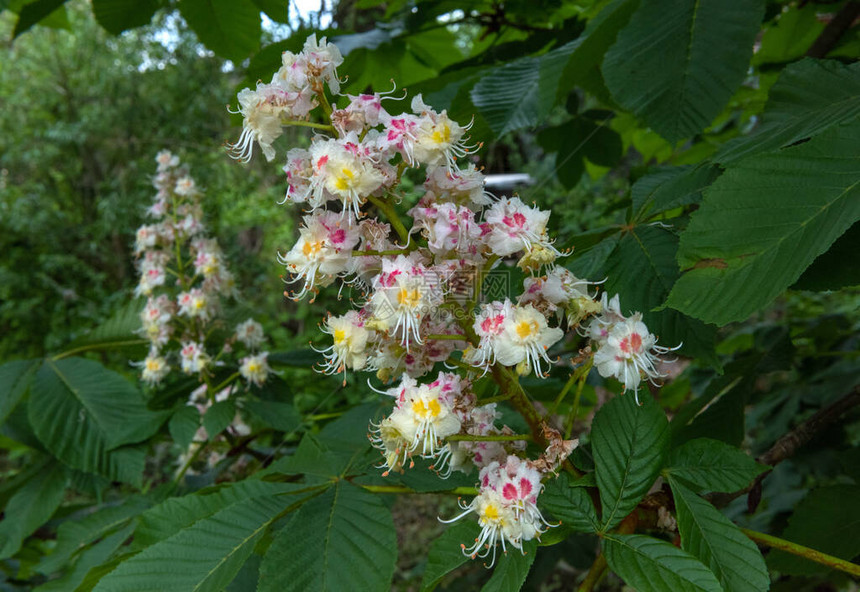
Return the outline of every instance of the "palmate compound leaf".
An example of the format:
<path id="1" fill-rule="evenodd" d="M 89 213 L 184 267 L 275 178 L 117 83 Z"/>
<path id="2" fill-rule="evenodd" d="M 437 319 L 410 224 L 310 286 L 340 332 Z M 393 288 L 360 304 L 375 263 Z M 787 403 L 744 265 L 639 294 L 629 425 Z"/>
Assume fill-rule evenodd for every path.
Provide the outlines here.
<path id="1" fill-rule="evenodd" d="M 786 67 L 770 91 L 761 126 L 749 136 L 737 138 L 725 144 L 714 157 L 715 161 L 725 165 L 735 162 L 753 155 L 788 147 L 805 139 L 813 137 L 833 127 L 856 119 L 860 113 L 860 61 L 845 66 L 836 60 L 818 60 L 807 58 Z"/>
<path id="2" fill-rule="evenodd" d="M 558 477 L 547 482 L 539 498 L 540 505 L 565 526 L 579 532 L 596 532 L 601 526 L 593 502 L 586 488 L 572 485 L 569 475 L 561 472 Z"/>
<path id="3" fill-rule="evenodd" d="M 470 94 L 472 101 L 486 120 L 495 135 L 500 136 L 514 130 L 533 126 L 541 122 L 549 113 L 555 104 L 561 75 L 569 60 L 572 53 L 576 46 L 576 42 L 571 42 L 538 57 L 527 57 L 492 69 L 479 80 L 472 89 Z"/>
<path id="4" fill-rule="evenodd" d="M 313 494 L 313 489 L 301 484 L 269 482 L 253 479 L 247 479 L 236 483 L 209 487 L 185 496 L 169 498 L 160 504 L 149 509 L 141 515 L 139 525 L 135 532 L 132 550 L 137 550 L 155 544 L 172 536 L 181 530 L 220 511 L 248 499 L 270 497 L 284 493 L 284 507 L 301 499 L 304 494 L 309 495 Z M 286 495 L 295 494 L 295 498 Z"/>
<path id="5" fill-rule="evenodd" d="M 735 447 L 720 441 L 704 438 L 698 438 L 687 442 L 672 451 L 666 464 L 665 474 L 672 478 L 681 479 L 705 491 L 716 492 L 730 492 L 737 491 L 745 487 L 768 467 L 758 463 L 748 455 Z"/>
<path id="6" fill-rule="evenodd" d="M 464 554 L 461 545 L 469 543 L 477 538 L 480 532 L 480 528 L 475 520 L 465 519 L 456 522 L 450 526 L 432 543 L 429 551 L 421 588 L 421 592 L 430 592 L 439 584 L 446 575 L 471 559 Z"/>
<path id="7" fill-rule="evenodd" d="M 602 68 L 606 84 L 616 101 L 642 119 L 655 131 L 671 142 L 693 135 L 707 126 L 722 110 L 745 76 L 763 14 L 764 2 L 760 0 L 702 0 L 678 3 L 673 0 L 650 0 L 641 3 L 625 28 L 621 30 L 615 43 L 606 53 Z"/>
<path id="8" fill-rule="evenodd" d="M 249 56 L 259 48 L 261 31 L 260 10 L 252 0 L 180 0 L 179 5 L 180 13 L 204 45 L 219 56 L 235 61 L 240 61 Z"/>
<path id="9" fill-rule="evenodd" d="M 678 258 L 683 273 L 669 295 L 666 305 L 704 321 L 721 325 L 740 320 L 770 303 L 775 297 L 796 281 L 803 271 L 860 217 L 860 169 L 857 165 L 860 154 L 860 120 L 832 129 L 802 144 L 743 160 L 732 166 L 706 190 L 702 205 L 681 236 Z"/>
<path id="10" fill-rule="evenodd" d="M 98 327 L 76 339 L 66 347 L 66 352 L 70 352 L 97 349 L 102 350 L 106 349 L 135 348 L 145 351 L 144 346 L 150 342 L 138 333 L 141 328 L 140 313 L 144 305 L 138 300 L 132 300 L 117 310 L 114 314 Z"/>
<path id="11" fill-rule="evenodd" d="M 247 499 L 237 502 L 151 546 L 123 562 L 103 578 L 93 590 L 97 592 L 153 592 L 167 590 L 174 592 L 198 592 L 221 590 L 229 584 L 252 552 L 255 545 L 275 518 L 287 507 L 291 498 L 273 495 Z"/>
<path id="12" fill-rule="evenodd" d="M 7 417 L 17 405 L 29 387 L 33 376 L 41 363 L 41 359 L 33 359 L 29 360 L 19 360 L 8 362 L 0 366 L 0 425 L 4 424 Z"/>
<path id="13" fill-rule="evenodd" d="M 135 483 L 139 481 L 143 463 L 143 451 L 123 446 L 144 440 L 157 431 L 167 415 L 148 410 L 140 393 L 135 386 L 120 375 L 93 361 L 77 358 L 59 360 L 46 360 L 34 377 L 28 404 L 28 419 L 37 437 L 55 456 L 72 467 L 102 475 L 110 479 Z"/>
<path id="14" fill-rule="evenodd" d="M 603 538 L 603 551 L 610 569 L 639 592 L 724 592 L 717 579 L 705 565 L 688 553 L 667 542 L 644 535 L 630 535 L 608 534 Z"/>
<path id="15" fill-rule="evenodd" d="M 12 496 L 4 508 L 4 517 L 0 524 L 0 558 L 4 559 L 10 557 L 19 551 L 23 540 L 49 519 L 62 502 L 68 477 L 66 468 L 54 459 L 50 459 L 35 475 L 25 482 L 21 488 Z"/>
<path id="16" fill-rule="evenodd" d="M 651 396 L 646 393 L 640 395 L 641 406 L 637 406 L 632 392 L 613 398 L 596 413 L 592 426 L 592 450 L 594 457 L 596 479 L 600 495 L 603 522 L 602 531 L 608 531 L 622 521 L 627 514 L 632 511 L 654 482 L 664 461 L 669 435 L 667 417 Z"/>
<path id="17" fill-rule="evenodd" d="M 384 590 L 389 588 L 397 556 L 397 537 L 390 511 L 380 497 L 342 480 L 317 497 L 313 498 L 300 508 L 283 529 L 276 535 L 263 559 L 260 569 L 259 592 L 305 592 L 357 590 Z"/>
<path id="18" fill-rule="evenodd" d="M 490 580 L 482 587 L 481 592 L 518 592 L 521 588 L 535 559 L 538 547 L 537 539 L 522 543 L 523 553 L 515 549 L 510 549 L 504 554 L 497 558 Z"/>
<path id="19" fill-rule="evenodd" d="M 764 560 L 757 546 L 735 525 L 714 507 L 676 479 L 670 476 L 669 480 L 672 490 L 676 508 L 678 527 L 681 538 L 681 547 L 708 566 L 717 577 L 726 592 L 764 592 L 769 589 L 770 579 Z"/>

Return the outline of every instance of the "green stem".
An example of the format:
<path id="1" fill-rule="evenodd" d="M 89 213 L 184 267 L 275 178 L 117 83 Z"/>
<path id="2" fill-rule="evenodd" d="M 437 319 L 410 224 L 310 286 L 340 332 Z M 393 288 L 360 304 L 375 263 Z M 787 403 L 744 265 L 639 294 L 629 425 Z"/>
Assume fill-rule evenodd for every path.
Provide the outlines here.
<path id="1" fill-rule="evenodd" d="M 446 437 L 446 440 L 451 441 L 462 441 L 489 442 L 496 441 L 500 442 L 513 441 L 525 441 L 533 439 L 532 435 L 528 434 L 496 435 L 479 435 L 459 434 Z"/>
<path id="2" fill-rule="evenodd" d="M 171 490 L 175 489 L 179 484 L 186 473 L 205 447 L 207 446 L 204 444 L 200 444 L 181 468 L 171 483 Z"/>
<path id="3" fill-rule="evenodd" d="M 594 562 L 588 572 L 585 579 L 579 587 L 578 592 L 591 592 L 607 571 L 608 565 L 604 555 L 601 553 Z"/>
<path id="4" fill-rule="evenodd" d="M 853 563 L 789 541 L 767 534 L 742 528 L 742 532 L 749 538 L 755 542 L 772 548 L 777 549 L 793 554 L 844 572 L 852 575 L 856 577 L 860 577 L 860 565 Z"/>
<path id="5" fill-rule="evenodd" d="M 334 133 L 335 129 L 332 125 L 326 124 L 322 124 L 311 122 L 299 120 L 287 120 L 282 122 L 283 124 L 288 125 L 292 125 L 296 126 L 313 128 L 328 131 Z"/>
<path id="6" fill-rule="evenodd" d="M 381 493 L 398 494 L 402 493 L 411 494 L 416 494 L 423 493 L 404 486 L 390 485 L 372 485 L 356 484 L 368 491 L 376 493 Z M 474 487 L 458 487 L 450 490 L 433 492 L 438 494 L 459 495 L 457 496 L 468 495 L 479 495 L 478 489 Z"/>
<path id="7" fill-rule="evenodd" d="M 345 413 L 341 411 L 339 412 L 334 412 L 326 413 L 311 415 L 308 416 L 304 419 L 311 421 L 315 421 L 334 418 L 339 417 Z"/>
<path id="8" fill-rule="evenodd" d="M 574 402 L 566 423 L 565 430 L 565 439 L 570 439 L 573 430 L 573 426 L 578 413 L 581 399 L 581 395 L 588 375 L 593 365 L 593 357 L 582 367 L 582 371 L 578 379 L 577 389 L 574 398 Z"/>
<path id="9" fill-rule="evenodd" d="M 239 371 L 230 376 L 217 386 L 213 388 L 213 392 L 215 393 L 219 392 L 237 378 L 240 376 Z"/>
<path id="10" fill-rule="evenodd" d="M 81 352 L 110 348 L 112 349 L 120 347 L 146 344 L 150 341 L 143 339 L 131 339 L 133 340 L 120 341 L 108 343 L 99 343 L 80 346 L 60 353 L 51 358 L 54 362 Z"/>
<path id="11" fill-rule="evenodd" d="M 409 242 L 409 238 L 407 230 L 393 206 L 384 199 L 373 196 L 368 196 L 368 200 L 373 204 L 385 215 L 392 226 L 398 234 L 402 242 L 405 244 Z"/>
<path id="12" fill-rule="evenodd" d="M 418 248 L 416 243 L 412 243 L 408 247 L 401 249 L 379 250 L 356 250 L 352 251 L 352 256 L 397 256 L 397 255 L 410 253 Z"/>
<path id="13" fill-rule="evenodd" d="M 466 308 L 466 312 L 471 313 L 475 308 L 480 298 L 482 291 L 483 282 L 485 277 L 499 258 L 499 255 L 492 255 L 487 260 L 482 268 L 478 272 L 475 288 Z"/>
<path id="14" fill-rule="evenodd" d="M 462 341 L 466 341 L 466 336 L 459 334 L 429 334 L 423 339 L 430 340 L 445 340 Z"/>

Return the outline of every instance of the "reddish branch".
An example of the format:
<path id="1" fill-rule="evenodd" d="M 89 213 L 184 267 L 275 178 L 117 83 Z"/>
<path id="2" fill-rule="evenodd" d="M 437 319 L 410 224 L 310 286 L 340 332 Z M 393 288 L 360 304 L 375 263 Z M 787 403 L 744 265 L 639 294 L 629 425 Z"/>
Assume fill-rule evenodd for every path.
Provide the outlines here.
<path id="1" fill-rule="evenodd" d="M 807 57 L 820 58 L 824 58 L 833 48 L 842 36 L 854 23 L 857 18 L 860 17 L 860 2 L 852 0 L 843 6 L 843 7 L 827 25 L 807 52 Z"/>

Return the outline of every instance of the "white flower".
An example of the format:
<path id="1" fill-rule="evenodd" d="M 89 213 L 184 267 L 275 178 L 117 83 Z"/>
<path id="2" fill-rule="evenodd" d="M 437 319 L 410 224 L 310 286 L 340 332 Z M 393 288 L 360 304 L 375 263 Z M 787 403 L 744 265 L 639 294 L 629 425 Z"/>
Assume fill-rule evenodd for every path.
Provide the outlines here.
<path id="1" fill-rule="evenodd" d="M 420 93 L 412 99 L 412 110 L 419 115 L 413 134 L 415 139 L 413 144 L 412 153 L 416 161 L 429 165 L 446 165 L 449 171 L 456 169 L 456 159 L 470 154 L 473 150 L 465 146 L 462 141 L 464 133 L 471 126 L 462 127 L 448 117 L 445 109 L 439 114 L 424 103 Z"/>
<path id="2" fill-rule="evenodd" d="M 206 353 L 202 345 L 194 342 L 184 342 L 180 351 L 182 371 L 187 374 L 191 374 L 200 372 L 204 370 L 209 366 L 211 359 Z"/>
<path id="3" fill-rule="evenodd" d="M 244 89 L 237 96 L 239 103 L 239 111 L 243 116 L 243 130 L 236 144 L 228 144 L 231 157 L 246 162 L 250 161 L 253 153 L 253 146 L 254 142 L 258 143 L 266 158 L 269 162 L 275 157 L 275 151 L 271 144 L 282 134 L 281 115 L 284 107 L 274 107 L 268 100 L 270 96 L 266 94 L 265 89 L 260 90 L 258 84 L 258 90 Z"/>
<path id="4" fill-rule="evenodd" d="M 324 36 L 317 43 L 316 34 L 312 34 L 305 42 L 302 53 L 306 57 L 308 75 L 325 81 L 334 95 L 339 94 L 340 88 L 336 70 L 343 62 L 343 58 L 338 48 L 333 44 L 327 42 Z"/>
<path id="5" fill-rule="evenodd" d="M 427 195 L 440 201 L 450 201 L 463 205 L 485 206 L 493 202 L 493 196 L 484 189 L 484 175 L 476 169 L 475 164 L 469 164 L 467 168 L 460 170 L 450 170 L 444 166 L 430 166 L 427 170 L 427 177 L 424 184 Z"/>
<path id="6" fill-rule="evenodd" d="M 147 357 L 142 363 L 143 369 L 141 379 L 150 386 L 158 385 L 164 377 L 170 372 L 170 367 L 165 360 L 156 350 L 152 350 Z"/>
<path id="7" fill-rule="evenodd" d="M 245 321 L 237 325 L 235 334 L 237 339 L 248 348 L 253 350 L 260 346 L 265 340 L 262 325 L 254 320 L 249 318 Z"/>
<path id="8" fill-rule="evenodd" d="M 552 362 L 545 351 L 562 338 L 564 333 L 561 329 L 548 327 L 546 319 L 536 308 L 529 304 L 524 306 L 514 306 L 511 314 L 505 318 L 503 332 L 496 338 L 494 350 L 495 357 L 498 362 L 507 366 L 518 366 L 518 371 L 523 374 L 527 373 L 531 368 L 537 376 L 543 376 L 541 365 L 545 361 L 549 366 Z"/>
<path id="9" fill-rule="evenodd" d="M 323 350 L 316 350 L 324 354 L 326 362 L 322 367 L 325 374 L 345 373 L 346 369 L 361 370 L 366 366 L 368 358 L 367 346 L 372 334 L 366 329 L 364 320 L 358 311 L 350 311 L 341 317 L 330 316 L 326 320 L 323 332 L 332 335 L 333 345 Z"/>
<path id="10" fill-rule="evenodd" d="M 279 262 L 285 265 L 287 270 L 296 275 L 292 282 L 303 281 L 303 287 L 293 298 L 297 299 L 302 297 L 309 291 L 314 291 L 317 284 L 324 286 L 330 285 L 336 276 L 347 272 L 352 249 L 358 242 L 358 227 L 344 224 L 340 215 L 335 212 L 319 211 L 304 217 L 304 225 L 300 230 L 300 239 L 292 249 L 284 255 L 278 255 Z"/>
<path id="11" fill-rule="evenodd" d="M 512 455 L 507 457 L 505 464 L 494 462 L 482 469 L 480 475 L 481 484 L 480 493 L 468 504 L 461 503 L 462 513 L 453 519 L 440 521 L 446 523 L 455 521 L 471 513 L 476 513 L 482 531 L 471 547 L 462 546 L 464 554 L 473 558 L 492 556 L 489 568 L 495 563 L 497 543 L 501 543 L 503 552 L 507 552 L 506 546 L 510 545 L 524 553 L 522 542 L 538 538 L 552 525 L 546 522 L 537 507 L 537 497 L 542 488 L 540 473 L 518 457 Z"/>
<path id="12" fill-rule="evenodd" d="M 399 386 L 389 390 L 388 394 L 395 396 L 396 405 L 391 414 L 377 425 L 371 424 L 371 442 L 384 453 L 386 471 L 402 469 L 405 460 L 417 454 L 425 458 L 436 458 L 443 450 L 443 439 L 460 431 L 461 423 L 454 407 L 462 388 L 459 378 L 449 374 L 441 373 L 433 383 L 418 385 L 410 377 L 403 377 Z"/>
<path id="13" fill-rule="evenodd" d="M 594 363 L 600 375 L 604 377 L 614 377 L 623 383 L 625 390 L 633 389 L 638 404 L 638 388 L 643 374 L 654 384 L 665 376 L 658 372 L 655 365 L 660 359 L 653 353 L 666 354 L 670 349 L 656 345 L 656 339 L 641 320 L 641 313 L 634 313 L 630 318 L 614 323 L 594 356 Z"/>
<path id="14" fill-rule="evenodd" d="M 449 203 L 435 203 L 423 200 L 408 213 L 414 218 L 417 227 L 422 228 L 422 233 L 428 242 L 428 247 L 433 254 L 443 255 L 452 251 L 475 254 L 481 233 L 481 228 L 475 223 L 475 213 L 467 207 Z"/>
<path id="15" fill-rule="evenodd" d="M 504 302 L 496 301 L 482 305 L 474 323 L 473 328 L 480 340 L 477 348 L 468 350 L 464 357 L 469 362 L 486 370 L 496 362 L 496 350 L 498 339 L 504 331 L 506 319 L 512 315 L 512 303 L 506 298 Z"/>
<path id="16" fill-rule="evenodd" d="M 520 251 L 525 251 L 529 252 L 538 247 L 557 254 L 546 234 L 546 225 L 551 213 L 527 206 L 518 198 L 503 198 L 492 205 L 485 214 L 483 228 L 485 242 L 493 253 L 500 256 L 507 256 Z"/>
<path id="17" fill-rule="evenodd" d="M 158 166 L 158 171 L 162 172 L 179 165 L 179 158 L 167 150 L 162 150 L 157 154 L 156 159 Z"/>
<path id="18" fill-rule="evenodd" d="M 193 288 L 189 291 L 180 293 L 178 299 L 179 315 L 187 316 L 190 318 L 199 318 L 204 321 L 208 321 L 214 308 L 214 304 L 203 290 L 198 288 Z"/>
<path id="19" fill-rule="evenodd" d="M 373 327 L 389 332 L 393 335 L 399 335 L 401 344 L 408 349 L 410 342 L 423 343 L 419 330 L 423 318 L 441 304 L 443 296 L 436 274 L 422 264 L 399 254 L 394 261 L 383 259 L 381 272 L 373 281 L 374 292 L 369 303 L 372 314 Z"/>
<path id="20" fill-rule="evenodd" d="M 267 361 L 268 352 L 263 352 L 259 354 L 248 356 L 242 359 L 239 371 L 241 375 L 248 383 L 253 384 L 259 387 L 263 385 L 271 371 Z"/>
<path id="21" fill-rule="evenodd" d="M 373 161 L 374 149 L 369 145 L 361 144 L 356 134 L 349 134 L 345 138 L 322 140 L 317 141 L 311 146 L 310 153 L 313 171 L 309 189 L 311 195 L 307 199 L 313 208 L 321 207 L 327 199 L 338 199 L 343 205 L 343 215 L 352 214 L 357 220 L 360 216 L 360 208 L 369 195 L 381 187 L 385 180 L 383 173 L 375 167 Z"/>

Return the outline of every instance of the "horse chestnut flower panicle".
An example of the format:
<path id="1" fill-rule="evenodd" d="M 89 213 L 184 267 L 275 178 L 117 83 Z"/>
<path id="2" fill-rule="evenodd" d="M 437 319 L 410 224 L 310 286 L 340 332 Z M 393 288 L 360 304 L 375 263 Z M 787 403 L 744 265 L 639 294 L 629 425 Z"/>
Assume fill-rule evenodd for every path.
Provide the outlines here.
<path id="1" fill-rule="evenodd" d="M 390 415 L 370 425 L 369 437 L 382 456 L 383 475 L 413 467 L 416 457 L 427 459 L 442 479 L 457 471 L 479 470 L 480 495 L 462 505 L 464 515 L 475 514 L 483 530 L 472 546 L 462 548 L 468 556 L 495 557 L 497 544 L 523 551 L 523 543 L 538 537 L 550 527 L 536 506 L 544 478 L 556 471 L 576 444 L 524 411 L 520 400 L 517 409 L 530 417 L 531 436 L 519 436 L 498 422 L 496 401 L 480 400 L 472 390 L 471 379 L 490 374 L 507 400 L 519 374 L 545 377 L 556 361 L 548 352 L 569 333 L 589 338 L 594 349 L 582 348 L 583 356 L 591 355 L 600 375 L 616 377 L 634 391 L 643 376 L 657 380 L 656 355 L 664 353 L 637 314 L 622 316 L 618 302 L 589 293 L 591 282 L 577 277 L 556 262 L 561 254 L 546 230 L 550 214 L 515 197 L 496 198 L 485 190 L 483 172 L 473 163 L 459 163 L 479 146 L 466 145 L 468 128 L 426 104 L 420 95 L 413 98 L 407 112 L 384 94 L 341 95 L 336 70 L 343 60 L 334 46 L 311 36 L 300 54 L 284 53 L 283 64 L 270 83 L 240 92 L 243 131 L 233 155 L 247 160 L 256 142 L 270 161 L 274 156 L 273 139 L 281 134 L 281 126 L 294 124 L 317 129 L 308 148 L 293 148 L 285 154 L 287 185 L 285 200 L 308 208 L 297 244 L 278 259 L 301 287 L 293 297 L 299 298 L 341 280 L 352 292 L 357 309 L 328 315 L 320 329 L 331 338 L 330 345 L 317 350 L 325 357 L 320 372 L 345 374 L 347 370 L 375 372 L 378 379 L 398 385 L 382 393 L 395 399 Z M 488 290 L 486 278 L 516 264 L 526 273 L 521 294 L 500 293 L 482 298 Z M 525 439 L 550 443 L 542 457 L 526 459 Z M 220 261 L 213 250 L 198 249 L 202 273 Z M 168 240 L 145 231 L 140 238 L 141 246 Z M 407 170 L 421 168 L 418 187 L 402 177 Z M 305 119 L 316 106 L 322 107 L 323 123 Z M 439 362 L 461 373 L 439 372 Z M 250 367 L 242 373 L 253 382 Z"/>

